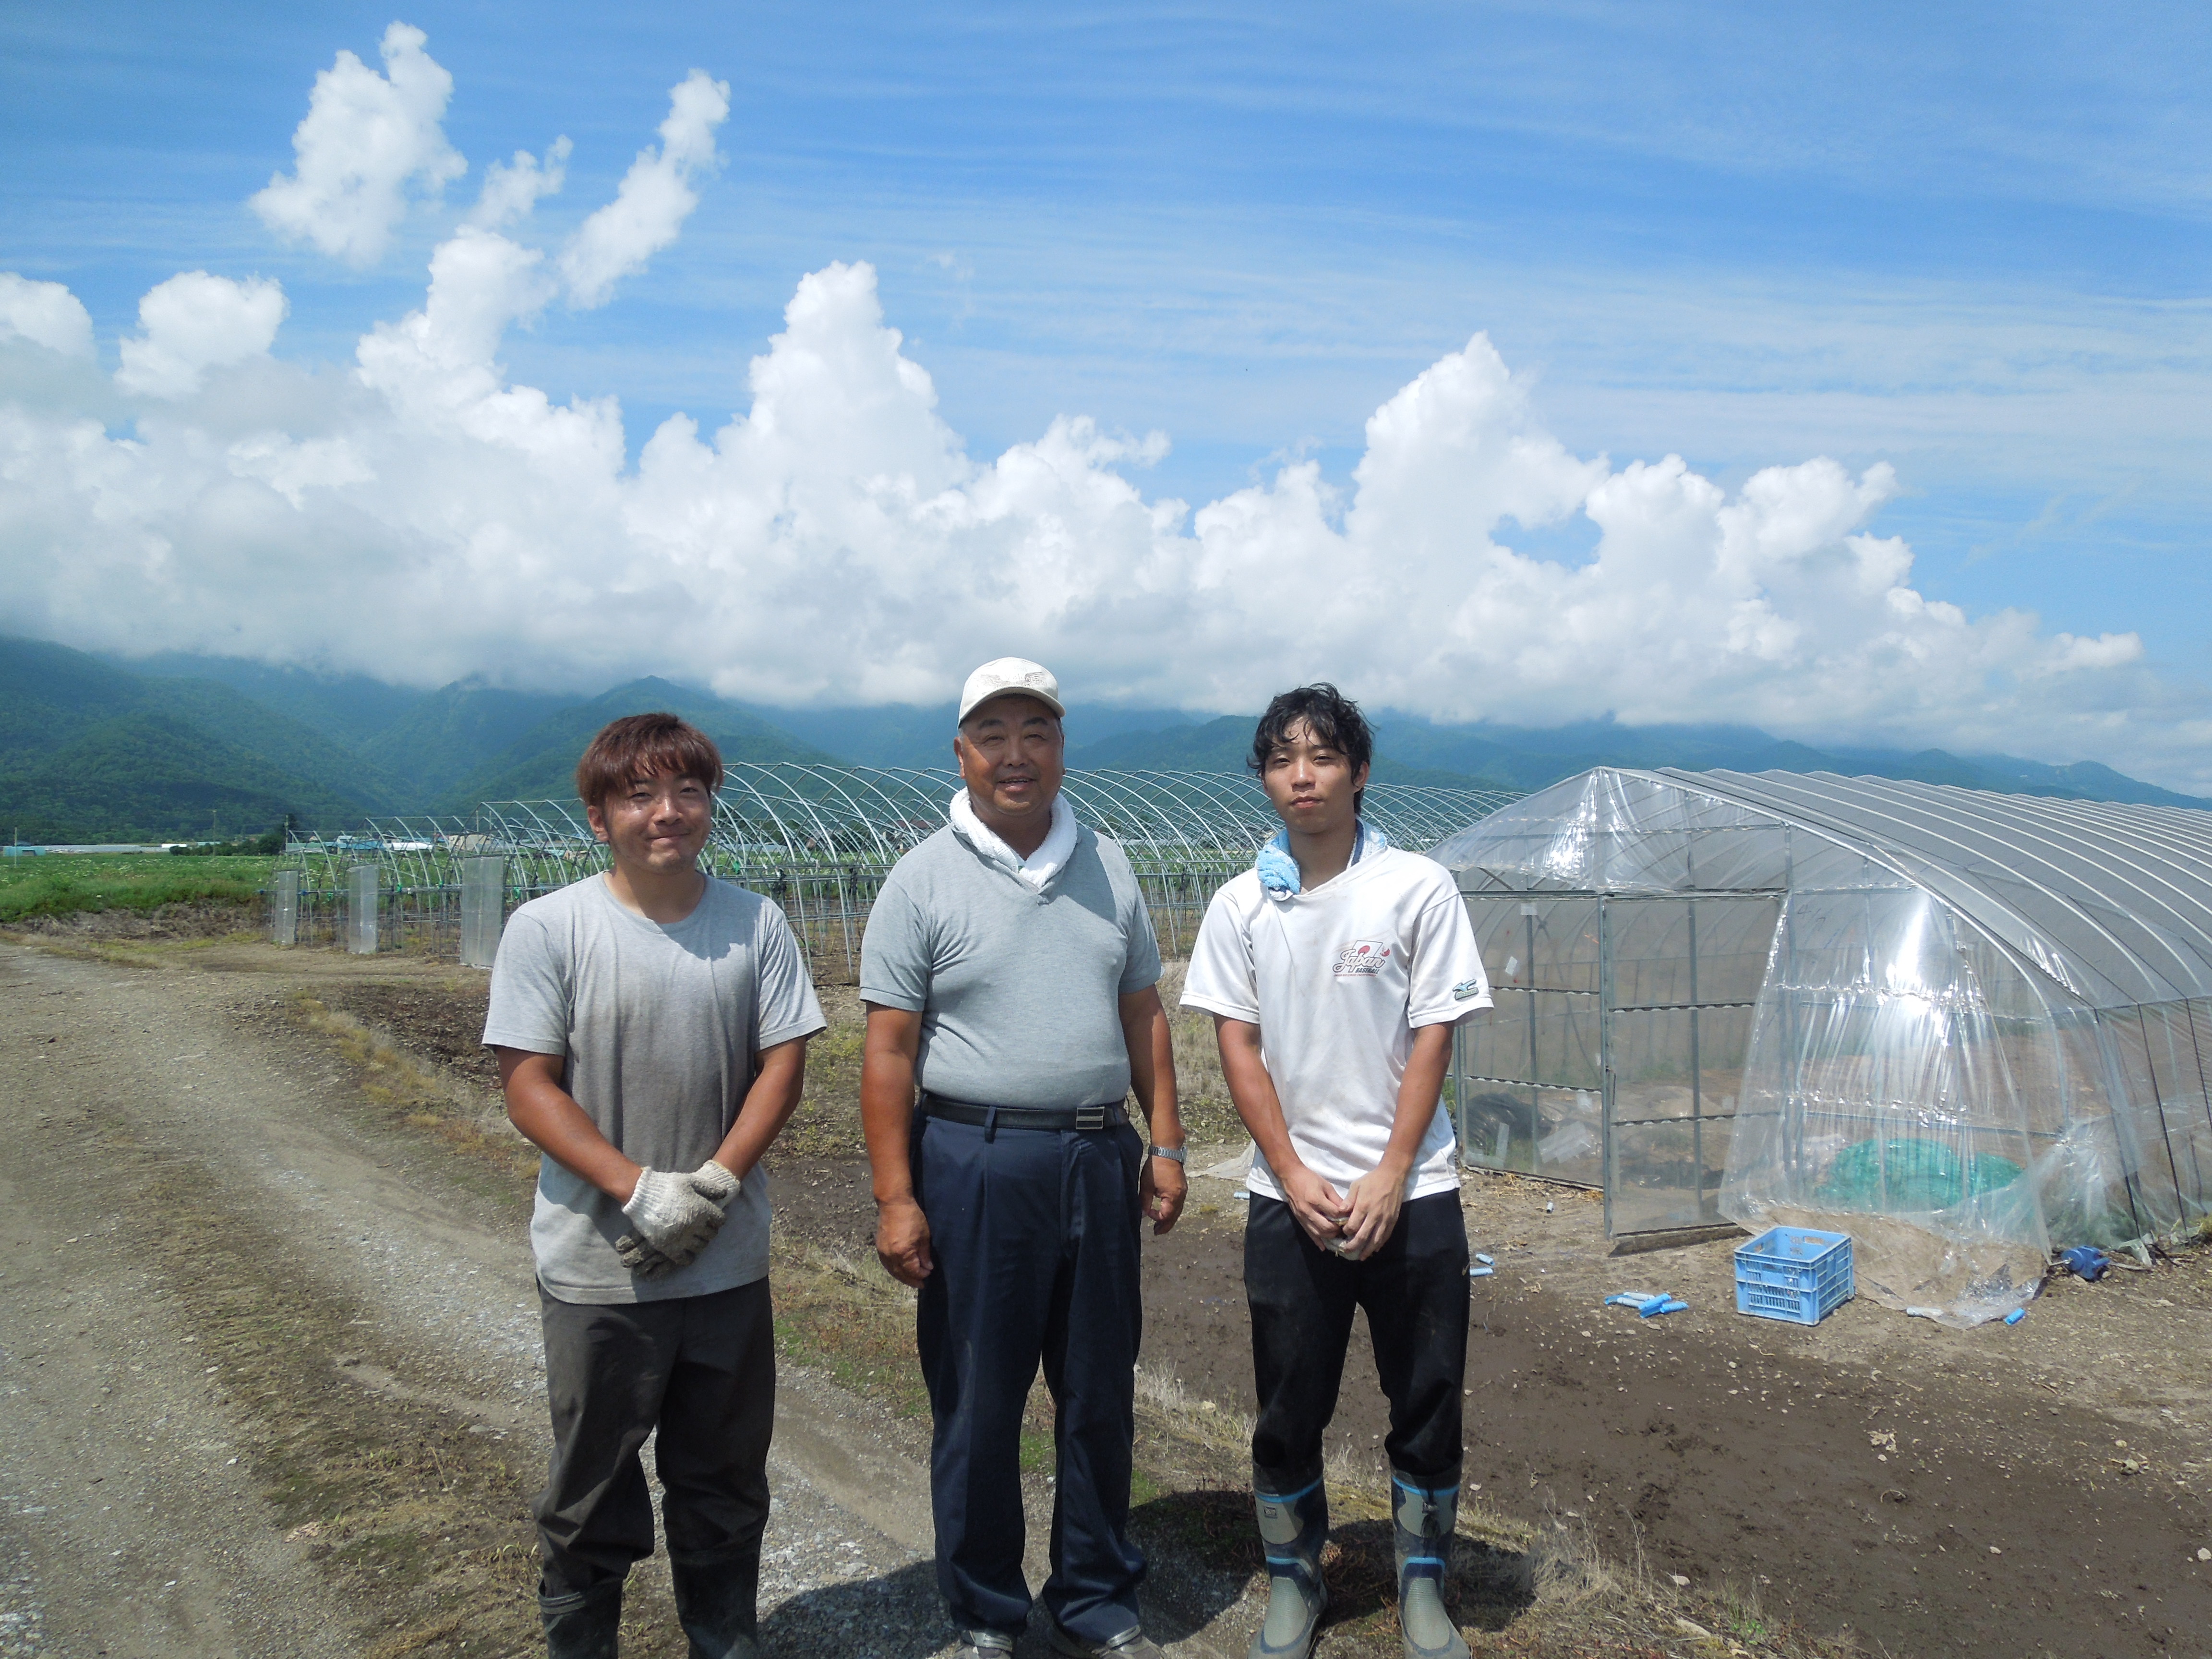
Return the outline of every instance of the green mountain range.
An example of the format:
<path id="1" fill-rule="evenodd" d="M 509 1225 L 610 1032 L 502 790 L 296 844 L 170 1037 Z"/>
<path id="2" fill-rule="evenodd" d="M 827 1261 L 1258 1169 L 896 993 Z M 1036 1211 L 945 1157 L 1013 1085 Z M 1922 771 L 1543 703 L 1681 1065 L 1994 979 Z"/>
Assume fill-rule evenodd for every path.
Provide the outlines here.
<path id="1" fill-rule="evenodd" d="M 27 842 L 224 836 L 264 831 L 292 811 L 304 822 L 347 823 L 390 809 L 404 796 L 400 784 L 305 723 L 214 680 L 143 678 L 86 654 L 39 642 L 0 638 L 0 833 Z"/>
<path id="2" fill-rule="evenodd" d="M 611 718 L 653 708 L 672 709 L 709 732 L 730 762 L 947 767 L 953 706 L 788 710 L 739 703 L 660 678 L 641 678 L 591 697 L 514 690 L 467 678 L 428 692 L 349 675 L 179 653 L 122 661 L 47 643 L 0 636 L 0 835 L 33 842 L 228 837 L 264 832 L 292 814 L 303 827 L 335 830 L 386 814 L 464 817 L 483 800 L 571 799 L 574 763 L 591 735 Z M 2006 756 L 1808 746 L 1744 726 L 1623 726 L 1602 720 L 1541 730 L 1484 724 L 1449 726 L 1384 709 L 1375 713 L 1377 782 L 1531 790 L 1597 765 L 1837 771 L 2074 798 L 2212 807 L 2090 762 L 2057 767 Z M 1253 718 L 1078 705 L 1068 711 L 1069 762 L 1075 767 L 1235 772 L 1244 769 Z"/>
<path id="3" fill-rule="evenodd" d="M 593 735 L 608 722 L 628 714 L 664 710 L 679 714 L 714 739 L 726 763 L 790 761 L 838 765 L 841 758 L 801 743 L 738 706 L 653 677 L 619 686 L 595 699 L 559 709 L 533 725 L 457 784 L 447 797 L 449 810 L 489 800 L 567 799 L 574 796 L 576 763 Z"/>

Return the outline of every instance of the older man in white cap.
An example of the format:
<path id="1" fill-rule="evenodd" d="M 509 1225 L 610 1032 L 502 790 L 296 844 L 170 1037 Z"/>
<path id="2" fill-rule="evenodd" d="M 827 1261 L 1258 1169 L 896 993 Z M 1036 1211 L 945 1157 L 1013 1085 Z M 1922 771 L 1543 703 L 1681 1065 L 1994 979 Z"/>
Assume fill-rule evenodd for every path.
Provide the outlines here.
<path id="1" fill-rule="evenodd" d="M 1041 1363 L 1055 1404 L 1056 1479 L 1046 1605 L 1054 1652 L 1138 1659 L 1160 1651 L 1144 1634 L 1135 1598 L 1145 1562 L 1127 1538 L 1134 1368 L 1141 1328 L 1139 1224 L 1149 1214 L 1158 1234 L 1172 1227 L 1186 1194 L 1169 1026 L 1156 991 L 1159 951 L 1136 880 L 1121 848 L 1078 823 L 1059 792 L 1064 772 L 1063 708 L 1055 678 L 1035 662 L 1006 657 L 979 667 L 963 689 L 954 748 L 966 787 L 951 802 L 950 823 L 898 862 L 871 913 L 860 987 L 868 1013 L 861 1100 L 879 1216 L 877 1249 L 889 1272 L 919 1290 L 918 1346 L 933 1412 L 932 1476 L 939 1582 L 967 1656 L 1008 1655 L 1032 1607 L 1024 1577 L 1019 1447 L 1022 1411 Z M 1150 1127 L 1150 1146 L 1131 1125 L 1123 1102 L 1132 1091 Z"/>

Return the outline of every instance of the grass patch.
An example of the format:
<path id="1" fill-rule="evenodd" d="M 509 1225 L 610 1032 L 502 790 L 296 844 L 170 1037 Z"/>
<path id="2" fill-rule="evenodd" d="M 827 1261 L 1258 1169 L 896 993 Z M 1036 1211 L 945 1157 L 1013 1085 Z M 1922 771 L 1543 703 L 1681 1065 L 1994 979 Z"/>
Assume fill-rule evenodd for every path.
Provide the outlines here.
<path id="1" fill-rule="evenodd" d="M 391 1121 L 428 1137 L 459 1158 L 464 1185 L 508 1199 L 526 1194 L 539 1169 L 540 1153 L 508 1123 L 501 1098 L 459 1078 L 445 1068 L 422 1063 L 386 1034 L 307 994 L 291 998 L 292 1013 L 310 1030 L 323 1037 L 361 1073 L 360 1090 L 368 1101 L 384 1110 Z"/>
<path id="2" fill-rule="evenodd" d="M 1180 1115 L 1188 1139 L 1207 1146 L 1240 1144 L 1248 1134 L 1230 1099 L 1221 1067 L 1213 1018 L 1204 1012 L 1182 1010 L 1179 1005 L 1188 963 L 1178 960 L 1166 963 L 1158 989 L 1169 1016 L 1176 1064 Z"/>
<path id="3" fill-rule="evenodd" d="M 775 1258 L 769 1280 L 778 1352 L 799 1364 L 823 1369 L 841 1386 L 889 1406 L 898 1416 L 912 1419 L 927 1416 L 928 1402 L 915 1350 L 915 1291 L 889 1277 L 871 1253 L 866 1259 L 808 1243 L 787 1246 L 772 1234 Z"/>
<path id="4" fill-rule="evenodd" d="M 170 904 L 252 904 L 269 882 L 276 860 L 269 857 L 177 857 L 167 854 L 50 854 L 0 859 L 0 924 L 113 909 L 146 913 Z"/>
<path id="5" fill-rule="evenodd" d="M 817 990 L 829 1025 L 807 1044 L 805 1081 L 800 1103 L 777 1138 L 775 1150 L 784 1157 L 848 1158 L 866 1155 L 858 1104 L 865 1035 L 865 1016 L 855 991 L 850 988 L 819 987 Z"/>

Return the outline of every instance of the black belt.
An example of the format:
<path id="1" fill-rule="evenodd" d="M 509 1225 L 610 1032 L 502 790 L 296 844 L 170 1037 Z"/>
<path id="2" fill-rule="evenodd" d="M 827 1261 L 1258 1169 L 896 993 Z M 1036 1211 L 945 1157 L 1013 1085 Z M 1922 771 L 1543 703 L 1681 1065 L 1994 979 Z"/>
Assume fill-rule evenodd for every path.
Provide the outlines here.
<path id="1" fill-rule="evenodd" d="M 921 1098 L 921 1109 L 925 1115 L 995 1131 L 996 1127 L 1088 1132 L 1122 1127 L 1127 1121 L 1122 1100 L 1073 1109 L 1052 1109 L 988 1106 L 954 1100 L 925 1091 Z"/>

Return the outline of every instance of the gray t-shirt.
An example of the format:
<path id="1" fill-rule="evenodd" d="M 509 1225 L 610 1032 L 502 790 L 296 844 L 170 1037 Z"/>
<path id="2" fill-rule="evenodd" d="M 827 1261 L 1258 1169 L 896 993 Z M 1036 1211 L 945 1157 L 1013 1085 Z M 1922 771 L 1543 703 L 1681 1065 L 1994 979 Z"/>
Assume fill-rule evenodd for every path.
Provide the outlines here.
<path id="1" fill-rule="evenodd" d="M 1118 1014 L 1118 997 L 1155 984 L 1161 970 L 1158 945 L 1133 872 L 1118 844 L 1080 826 L 1074 853 L 1040 891 L 975 848 L 950 825 L 905 855 L 890 873 L 869 915 L 864 942 L 860 994 L 868 1002 L 923 1013 L 917 1068 L 919 1086 L 950 1098 L 985 1105 L 1066 1109 L 1122 1099 L 1130 1085 L 1127 1054 Z"/>
<path id="2" fill-rule="evenodd" d="M 781 908 L 758 894 L 711 878 L 698 906 L 683 921 L 663 926 L 626 908 L 596 875 L 521 906 L 506 925 L 493 969 L 484 1043 L 564 1057 L 562 1084 L 613 1146 L 647 1168 L 689 1172 L 712 1157 L 730 1129 L 757 1073 L 759 1050 L 820 1030 L 825 1024 L 798 944 Z M 768 1273 L 769 1205 L 766 1171 L 748 1175 L 726 1223 L 693 1262 L 658 1279 L 640 1279 L 618 1261 L 613 1243 L 632 1229 L 616 1201 L 547 1156 L 542 1159 L 531 1234 L 539 1280 L 557 1300 L 587 1304 L 630 1303 L 702 1295 L 750 1283 Z"/>

